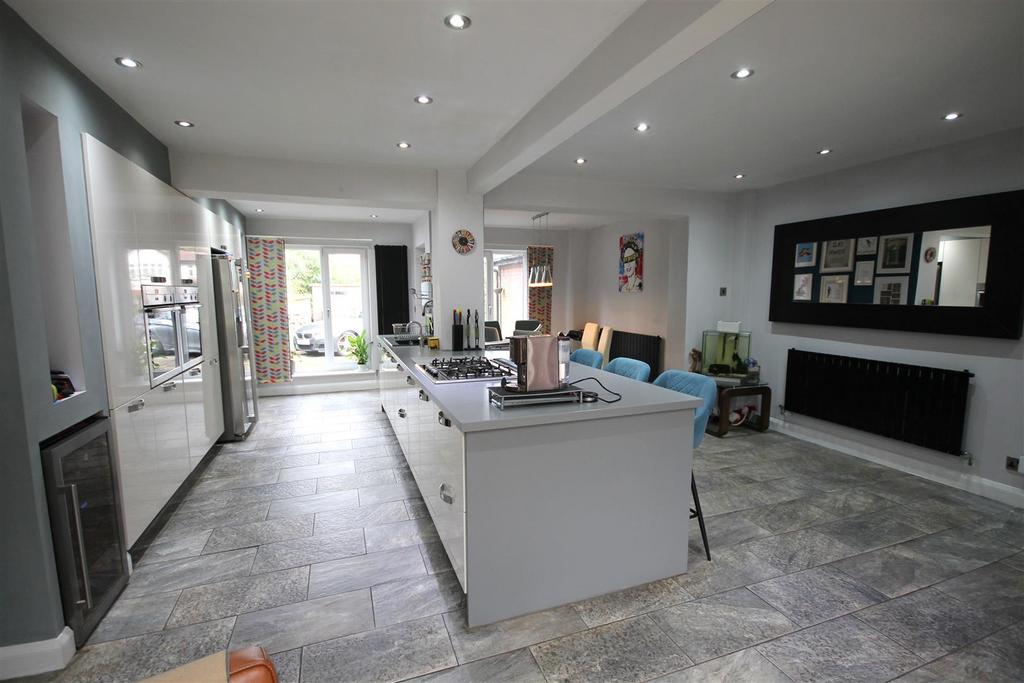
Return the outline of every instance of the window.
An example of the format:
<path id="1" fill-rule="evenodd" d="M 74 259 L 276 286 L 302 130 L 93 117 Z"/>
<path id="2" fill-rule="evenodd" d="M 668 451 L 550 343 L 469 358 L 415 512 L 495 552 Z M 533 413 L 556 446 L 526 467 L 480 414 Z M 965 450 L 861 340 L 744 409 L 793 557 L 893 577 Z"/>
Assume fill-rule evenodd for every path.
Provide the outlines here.
<path id="1" fill-rule="evenodd" d="M 296 376 L 324 374 L 332 372 L 359 369 L 349 343 L 350 337 L 365 331 L 370 337 L 369 308 L 369 292 L 367 282 L 367 255 L 365 250 L 300 246 L 286 246 L 286 260 L 290 343 Z"/>
<path id="2" fill-rule="evenodd" d="M 487 320 L 497 320 L 500 324 L 503 336 L 511 336 L 516 321 L 526 319 L 528 310 L 527 299 L 527 285 L 526 250 L 485 250 L 485 272 L 486 276 L 485 293 Z"/>

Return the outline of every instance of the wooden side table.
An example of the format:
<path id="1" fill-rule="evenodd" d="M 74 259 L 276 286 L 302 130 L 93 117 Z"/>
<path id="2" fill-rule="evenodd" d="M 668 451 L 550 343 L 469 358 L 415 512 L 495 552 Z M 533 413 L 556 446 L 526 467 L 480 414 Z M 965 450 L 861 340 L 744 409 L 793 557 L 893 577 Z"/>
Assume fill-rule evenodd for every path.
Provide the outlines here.
<path id="1" fill-rule="evenodd" d="M 756 396 L 760 398 L 760 407 L 757 420 L 752 423 L 749 419 L 741 425 L 759 431 L 766 431 L 770 425 L 771 402 L 771 389 L 767 384 L 745 385 L 719 384 L 718 393 L 718 410 L 719 414 L 717 426 L 709 421 L 706 432 L 720 437 L 726 435 L 731 427 L 729 416 L 731 399 L 746 396 Z"/>

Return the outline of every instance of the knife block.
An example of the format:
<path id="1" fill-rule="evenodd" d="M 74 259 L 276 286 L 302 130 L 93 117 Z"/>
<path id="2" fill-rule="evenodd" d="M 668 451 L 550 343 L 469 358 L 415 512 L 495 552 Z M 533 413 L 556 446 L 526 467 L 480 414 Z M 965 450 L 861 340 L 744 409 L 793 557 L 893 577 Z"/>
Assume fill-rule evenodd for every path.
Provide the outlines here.
<path id="1" fill-rule="evenodd" d="M 464 325 L 460 324 L 452 324 L 452 351 L 464 351 Z"/>

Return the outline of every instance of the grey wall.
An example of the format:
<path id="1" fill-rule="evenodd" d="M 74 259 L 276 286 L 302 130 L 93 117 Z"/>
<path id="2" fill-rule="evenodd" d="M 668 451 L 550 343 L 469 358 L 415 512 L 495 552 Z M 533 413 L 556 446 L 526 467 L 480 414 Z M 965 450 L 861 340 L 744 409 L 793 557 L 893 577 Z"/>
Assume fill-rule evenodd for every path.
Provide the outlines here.
<path id="1" fill-rule="evenodd" d="M 201 205 L 232 225 L 238 231 L 244 236 L 246 233 L 246 220 L 244 215 L 240 212 L 230 203 L 222 199 L 198 197 L 193 200 Z M 243 253 L 236 256 L 245 259 L 246 255 Z M 244 238 L 243 240 L 243 251 L 244 253 Z"/>
<path id="2" fill-rule="evenodd" d="M 1024 344 L 1019 340 L 1003 340 L 823 326 L 769 323 L 768 312 L 774 226 L 782 223 L 1024 188 L 1024 129 L 1018 129 L 749 193 L 742 197 L 743 228 L 737 257 L 739 316 L 745 328 L 753 331 L 752 355 L 763 363 L 763 374 L 773 386 L 775 404 L 784 401 L 786 351 L 789 347 L 953 369 L 968 369 L 975 373 L 964 446 L 975 456 L 972 467 L 965 460 L 794 415 L 786 416 L 790 421 L 820 429 L 858 449 L 875 449 L 917 461 L 918 465 L 971 485 L 970 474 L 1011 487 L 1024 488 L 1024 476 L 1005 470 L 1005 455 L 1024 456 Z"/>
<path id="3" fill-rule="evenodd" d="M 169 158 L 164 146 L 25 24 L 9 6 L 0 2 L 0 331 L 0 517 L 3 531 L 0 575 L 0 646 L 53 638 L 64 626 L 55 572 L 37 443 L 62 429 L 105 409 L 106 397 L 80 136 L 86 131 L 166 182 L 170 181 Z M 58 117 L 64 183 L 77 301 L 88 392 L 83 396 L 54 407 L 50 399 L 43 301 L 37 284 L 47 273 L 48 258 L 35 246 L 21 110 L 24 97 Z"/>

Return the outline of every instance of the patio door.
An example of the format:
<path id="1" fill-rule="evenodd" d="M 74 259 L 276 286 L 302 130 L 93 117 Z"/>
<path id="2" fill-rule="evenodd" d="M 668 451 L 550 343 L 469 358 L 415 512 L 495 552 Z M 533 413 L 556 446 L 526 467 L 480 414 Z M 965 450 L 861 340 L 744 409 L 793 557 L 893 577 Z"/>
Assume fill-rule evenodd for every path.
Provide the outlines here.
<path id="1" fill-rule="evenodd" d="M 291 345 L 296 377 L 359 369 L 350 338 L 364 331 L 371 337 L 370 302 L 367 267 L 367 253 L 366 249 L 317 247 L 296 245 L 287 247 L 286 254 Z"/>

